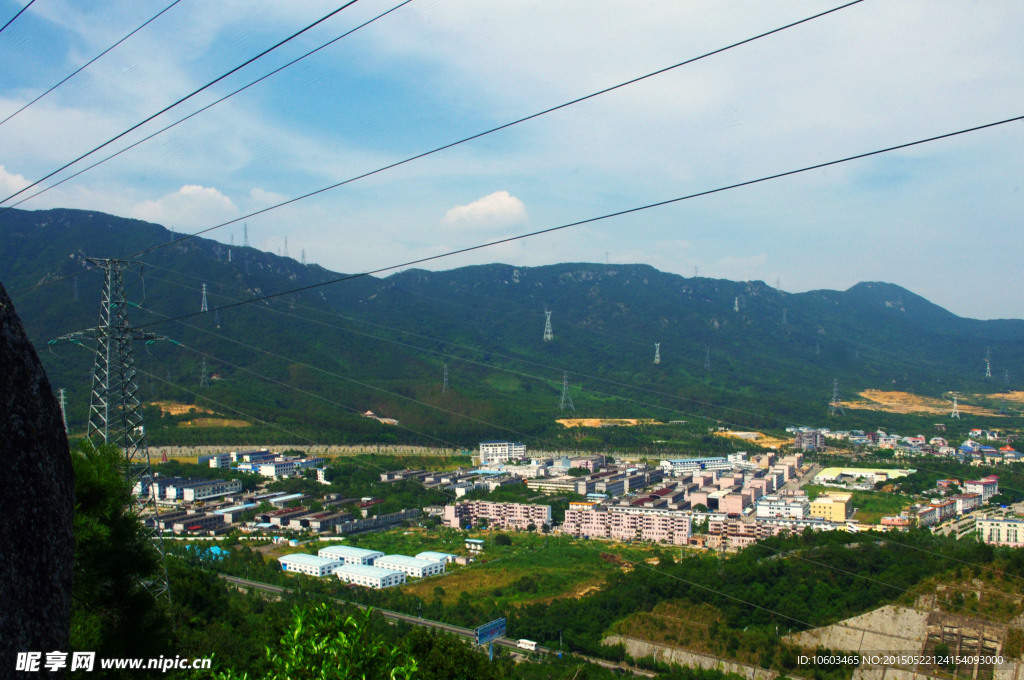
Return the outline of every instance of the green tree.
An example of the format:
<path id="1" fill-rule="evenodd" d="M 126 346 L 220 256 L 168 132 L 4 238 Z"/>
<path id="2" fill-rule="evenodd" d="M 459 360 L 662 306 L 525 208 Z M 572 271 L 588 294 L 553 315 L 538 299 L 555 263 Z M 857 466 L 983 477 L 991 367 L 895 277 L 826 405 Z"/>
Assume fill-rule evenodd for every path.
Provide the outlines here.
<path id="1" fill-rule="evenodd" d="M 296 607 L 293 611 L 293 622 L 275 647 L 267 649 L 267 671 L 260 676 L 266 680 L 395 680 L 413 678 L 417 670 L 417 662 L 406 651 L 388 643 L 374 629 L 371 611 L 339 612 L 337 607 L 325 603 L 304 607 Z M 237 680 L 249 678 L 248 674 L 239 675 L 232 670 L 215 674 L 216 680 Z"/>
<path id="2" fill-rule="evenodd" d="M 72 454 L 75 483 L 74 535 L 75 539 L 74 574 L 71 626 L 71 649 L 96 651 L 100 657 L 157 656 L 170 651 L 170 628 L 168 618 L 142 582 L 162 577 L 160 558 L 139 520 L 130 509 L 134 501 L 126 480 L 123 456 L 117 447 L 105 445 L 97 448 L 84 441 Z"/>

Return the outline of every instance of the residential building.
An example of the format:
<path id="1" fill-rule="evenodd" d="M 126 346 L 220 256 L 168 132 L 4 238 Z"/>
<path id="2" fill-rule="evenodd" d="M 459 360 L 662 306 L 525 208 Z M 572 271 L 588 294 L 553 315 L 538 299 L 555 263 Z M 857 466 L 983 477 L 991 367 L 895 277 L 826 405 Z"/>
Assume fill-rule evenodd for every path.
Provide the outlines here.
<path id="1" fill-rule="evenodd" d="M 527 457 L 525 444 L 505 441 L 486 441 L 480 443 L 479 448 L 480 461 L 481 465 L 493 462 L 506 462 L 518 460 L 525 460 Z"/>
<path id="2" fill-rule="evenodd" d="M 660 467 L 665 470 L 665 474 L 678 475 L 699 470 L 732 470 L 732 464 L 725 457 L 707 457 L 705 458 L 687 458 L 663 460 L 660 463 Z"/>
<path id="3" fill-rule="evenodd" d="M 779 518 L 804 519 L 810 515 L 810 505 L 806 494 L 802 492 L 798 494 L 771 494 L 761 497 L 756 504 L 756 517 L 760 519 L 769 518 Z"/>
<path id="4" fill-rule="evenodd" d="M 998 493 L 998 477 L 995 475 L 991 475 L 978 480 L 965 481 L 963 487 L 967 493 L 976 493 L 980 495 L 982 504 L 987 503 L 990 498 Z"/>
<path id="5" fill-rule="evenodd" d="M 852 513 L 852 494 L 846 493 L 828 493 L 819 495 L 810 505 L 810 516 L 819 517 L 828 521 L 839 523 L 844 522 Z"/>
<path id="6" fill-rule="evenodd" d="M 515 503 L 506 503 L 476 500 L 462 501 L 454 505 L 446 505 L 443 520 L 446 526 L 459 529 L 463 520 L 472 526 L 477 526 L 480 519 L 486 519 L 490 527 L 521 530 L 532 524 L 539 528 L 544 525 L 552 526 L 551 506 Z"/>
<path id="7" fill-rule="evenodd" d="M 819 430 L 803 430 L 795 432 L 794 447 L 803 451 L 815 451 L 824 450 L 826 446 L 826 440 L 825 433 Z"/>

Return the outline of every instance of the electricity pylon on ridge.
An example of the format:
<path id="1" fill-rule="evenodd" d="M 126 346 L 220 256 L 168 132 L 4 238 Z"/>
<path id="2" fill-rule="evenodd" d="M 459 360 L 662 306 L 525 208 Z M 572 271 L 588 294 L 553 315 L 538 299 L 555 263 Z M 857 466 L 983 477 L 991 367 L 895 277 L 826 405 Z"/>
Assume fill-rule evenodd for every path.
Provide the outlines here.
<path id="1" fill-rule="evenodd" d="M 563 387 L 559 408 L 560 410 L 571 409 L 575 414 L 575 408 L 570 395 L 567 371 L 563 373 Z"/>
<path id="2" fill-rule="evenodd" d="M 153 528 L 141 523 L 151 537 L 160 557 L 161 573 L 157 580 L 143 583 L 155 597 L 164 596 L 171 599 L 156 499 L 156 487 L 152 483 L 152 472 L 132 348 L 132 340 L 141 340 L 147 344 L 167 338 L 131 328 L 127 319 L 128 303 L 125 299 L 123 273 L 137 262 L 125 260 L 85 258 L 105 273 L 99 326 L 64 335 L 49 343 L 67 342 L 84 346 L 83 339 L 96 341 L 87 437 L 96 446 L 105 443 L 115 444 L 123 450 L 126 482 L 133 491 L 138 484 L 149 492 L 129 509 L 139 518 L 150 510 L 153 515 Z"/>
<path id="3" fill-rule="evenodd" d="M 839 397 L 838 379 L 834 379 L 833 386 L 833 393 L 829 407 L 829 415 L 834 417 L 837 413 L 840 415 L 846 415 Z"/>

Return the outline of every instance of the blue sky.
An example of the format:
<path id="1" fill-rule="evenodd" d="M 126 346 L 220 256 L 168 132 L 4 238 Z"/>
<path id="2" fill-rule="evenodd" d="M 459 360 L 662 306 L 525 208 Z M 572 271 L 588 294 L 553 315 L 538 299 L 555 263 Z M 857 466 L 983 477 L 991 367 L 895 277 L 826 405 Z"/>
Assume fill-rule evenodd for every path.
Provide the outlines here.
<path id="1" fill-rule="evenodd" d="M 344 273 L 367 270 L 984 123 L 1024 114 L 1024 6 L 1018 2 L 866 1 L 821 19 L 248 221 L 251 244 L 276 252 L 287 236 L 290 253 Z M 147 219 L 187 233 L 216 224 L 841 4 L 792 0 L 596 2 L 415 0 L 390 15 L 261 84 L 64 185 L 22 204 L 22 208 L 76 207 Z M 896 282 L 965 317 L 1024 318 L 1022 247 L 1024 122 L 435 262 L 438 269 L 495 261 L 527 266 L 563 261 L 642 262 L 679 274 L 777 282 L 787 291 L 848 287 L 863 279 Z M 335 8 L 329 2 L 183 2 L 58 90 L 0 127 L 0 190 L 5 197 Z M 0 37 L 0 120 L 167 5 L 170 0 L 93 3 L 39 0 Z M 114 146 L 118 149 L 397 4 L 364 0 Z M 241 224 L 210 234 L 225 242 L 241 242 Z M 25 3 L 0 0 L 0 20 L 6 21 Z"/>

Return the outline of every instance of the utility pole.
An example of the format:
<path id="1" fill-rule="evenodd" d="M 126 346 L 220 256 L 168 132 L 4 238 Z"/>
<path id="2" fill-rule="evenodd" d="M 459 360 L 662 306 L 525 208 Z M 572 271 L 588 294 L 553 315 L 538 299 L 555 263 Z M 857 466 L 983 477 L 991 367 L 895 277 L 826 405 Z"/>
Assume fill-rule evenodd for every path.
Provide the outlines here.
<path id="1" fill-rule="evenodd" d="M 59 394 L 59 399 L 60 407 L 64 429 L 66 434 L 68 430 L 67 418 L 66 413 L 66 396 L 64 387 L 58 390 Z"/>
<path id="2" fill-rule="evenodd" d="M 95 446 L 106 443 L 117 445 L 123 450 L 125 475 L 128 487 L 134 491 L 137 485 L 146 494 L 130 507 L 150 536 L 160 556 L 161 573 L 157 580 L 143 584 L 156 596 L 170 596 L 170 592 L 159 520 L 155 486 L 152 482 L 152 473 L 131 341 L 140 340 L 149 344 L 164 337 L 131 328 L 127 319 L 128 304 L 124 294 L 123 273 L 136 263 L 126 260 L 87 258 L 88 262 L 103 270 L 104 278 L 99 326 L 63 336 L 49 343 L 67 342 L 84 346 L 83 340 L 95 340 L 96 345 L 87 436 Z M 148 512 L 152 512 L 153 528 L 148 527 L 142 518 Z"/>
<path id="3" fill-rule="evenodd" d="M 559 407 L 560 410 L 571 409 L 575 414 L 575 408 L 570 395 L 567 371 L 563 373 L 563 385 L 562 394 Z"/>
<path id="4" fill-rule="evenodd" d="M 845 415 L 839 396 L 838 379 L 834 379 L 833 386 L 833 393 L 829 408 L 829 415 L 833 417 L 838 414 L 841 415 Z"/>

